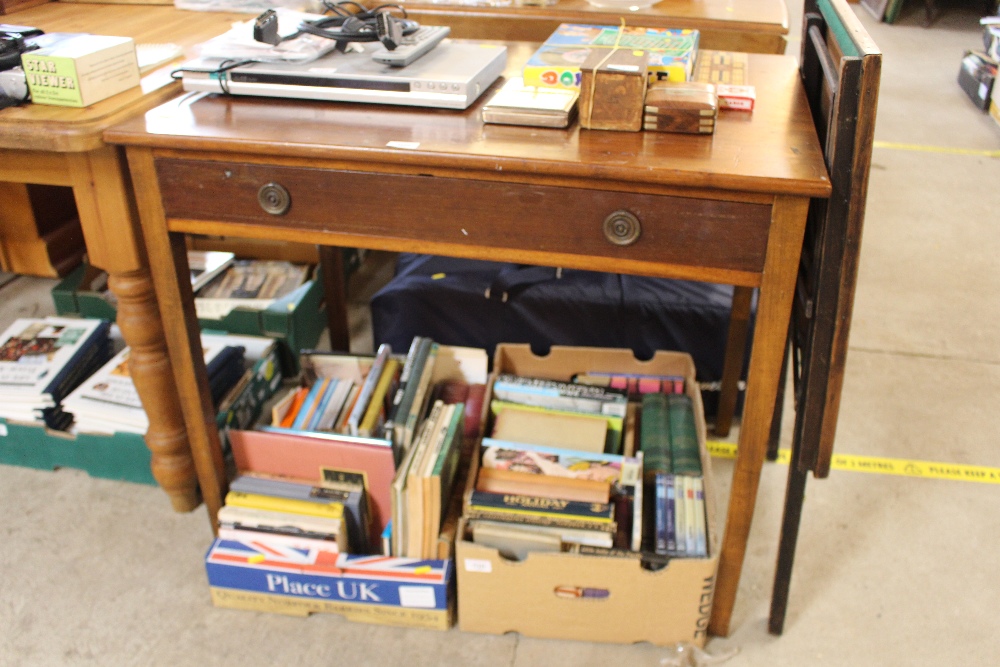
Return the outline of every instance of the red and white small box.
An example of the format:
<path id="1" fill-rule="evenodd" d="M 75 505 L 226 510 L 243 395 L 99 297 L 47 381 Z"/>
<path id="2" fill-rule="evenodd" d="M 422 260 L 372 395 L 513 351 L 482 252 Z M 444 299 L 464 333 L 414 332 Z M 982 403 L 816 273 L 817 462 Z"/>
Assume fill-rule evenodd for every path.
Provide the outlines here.
<path id="1" fill-rule="evenodd" d="M 755 103 L 755 86 L 720 84 L 716 84 L 716 90 L 718 97 L 719 110 L 729 110 L 752 111 Z"/>

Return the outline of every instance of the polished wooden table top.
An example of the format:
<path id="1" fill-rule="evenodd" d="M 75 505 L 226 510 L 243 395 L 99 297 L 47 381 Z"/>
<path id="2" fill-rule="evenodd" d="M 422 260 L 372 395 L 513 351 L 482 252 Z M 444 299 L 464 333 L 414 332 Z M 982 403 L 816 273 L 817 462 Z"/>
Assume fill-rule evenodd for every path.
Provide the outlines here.
<path id="1" fill-rule="evenodd" d="M 829 190 L 827 175 L 793 57 L 751 55 L 750 78 L 757 88 L 757 104 L 753 113 L 721 112 L 714 135 L 691 135 L 650 132 L 583 131 L 577 126 L 563 130 L 483 124 L 479 111 L 491 90 L 465 111 L 200 94 L 186 94 L 108 131 L 107 137 L 112 143 L 254 155 L 290 156 L 363 163 L 365 171 L 392 171 L 416 169 L 422 173 L 458 171 L 459 177 L 533 182 L 604 181 L 626 190 L 638 190 L 645 186 L 667 186 L 706 190 L 706 196 L 717 196 L 717 190 L 827 197 Z M 532 49 L 531 45 L 511 45 L 507 75 L 514 74 Z"/>
<path id="2" fill-rule="evenodd" d="M 180 92 L 180 84 L 170 77 L 171 66 L 163 66 L 143 76 L 139 86 L 84 108 L 76 108 L 31 104 L 0 110 L 0 148 L 62 152 L 87 151 L 103 145 L 101 134 L 108 127 L 170 98 Z M 192 47 L 227 30 L 233 21 L 247 20 L 247 14 L 181 11 L 171 6 L 147 6 L 51 3 L 4 16 L 4 22 L 37 27 L 47 32 L 81 32 L 132 37 L 136 43 L 175 43 L 190 54 Z"/>

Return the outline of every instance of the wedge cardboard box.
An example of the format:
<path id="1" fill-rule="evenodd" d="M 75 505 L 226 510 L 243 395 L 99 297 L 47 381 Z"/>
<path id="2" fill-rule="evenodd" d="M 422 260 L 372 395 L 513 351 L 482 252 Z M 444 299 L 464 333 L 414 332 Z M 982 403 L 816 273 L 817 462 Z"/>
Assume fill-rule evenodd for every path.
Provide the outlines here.
<path id="1" fill-rule="evenodd" d="M 316 612 L 336 613 L 354 621 L 430 629 L 446 630 L 451 626 L 454 606 L 451 590 L 452 562 L 447 560 L 427 560 L 373 556 L 356 556 L 290 548 L 278 548 L 240 541 L 215 539 L 206 555 L 206 569 L 213 602 L 216 606 L 303 616 Z"/>
<path id="2" fill-rule="evenodd" d="M 507 560 L 497 549 L 473 543 L 462 524 L 456 544 L 456 571 L 460 610 L 459 623 L 461 630 L 497 634 L 513 631 L 533 637 L 631 643 L 645 640 L 662 646 L 684 641 L 703 647 L 712 607 L 719 550 L 710 460 L 705 447 L 705 421 L 692 358 L 685 353 L 659 352 L 649 361 L 638 361 L 629 350 L 553 347 L 545 358 L 533 355 L 528 345 L 498 345 L 492 371 L 565 381 L 580 373 L 604 372 L 683 376 L 687 379 L 685 391 L 693 400 L 705 484 L 709 554 L 708 558 L 673 558 L 661 570 L 645 569 L 638 552 L 626 552 L 621 556 L 583 555 L 566 552 L 532 552 L 522 561 Z M 477 466 L 474 459 L 468 482 L 474 484 Z"/>

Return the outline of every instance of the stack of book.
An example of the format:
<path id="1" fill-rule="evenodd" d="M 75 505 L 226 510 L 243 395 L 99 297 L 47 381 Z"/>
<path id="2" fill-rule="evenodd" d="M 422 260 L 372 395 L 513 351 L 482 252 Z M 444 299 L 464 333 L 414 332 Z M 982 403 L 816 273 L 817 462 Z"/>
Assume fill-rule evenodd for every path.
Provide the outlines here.
<path id="1" fill-rule="evenodd" d="M 691 398 L 686 395 L 649 394 L 642 398 L 639 443 L 645 455 L 645 473 L 644 480 L 649 513 L 653 522 L 652 530 L 648 531 L 645 547 L 656 553 L 676 557 L 707 557 L 706 515 L 701 461 Z"/>
<path id="2" fill-rule="evenodd" d="M 148 429 L 149 421 L 134 385 L 129 368 L 130 348 L 125 347 L 110 360 L 87 378 L 62 401 L 63 410 L 72 416 L 73 428 L 76 432 L 99 433 L 129 432 L 144 435 Z M 208 371 L 213 405 L 218 407 L 224 398 L 245 374 L 245 346 L 230 344 L 228 336 L 213 336 L 202 337 L 204 357 Z"/>
<path id="3" fill-rule="evenodd" d="M 707 555 L 703 484 L 693 410 L 682 377 L 587 373 L 564 382 L 499 373 L 494 382 L 490 407 L 494 426 L 482 441 L 478 471 L 463 500 L 463 512 L 473 542 L 496 548 L 507 558 L 522 559 L 531 551 L 579 551 L 600 554 L 611 548 L 665 557 Z"/>
<path id="4" fill-rule="evenodd" d="M 326 481 L 322 487 L 295 480 L 254 473 L 243 473 L 232 482 L 223 507 L 219 512 L 219 538 L 244 542 L 248 544 L 261 544 L 334 554 L 350 552 L 364 554 L 370 552 L 370 516 L 367 497 L 362 485 L 352 483 L 336 484 Z"/>
<path id="5" fill-rule="evenodd" d="M 46 317 L 17 319 L 0 337 L 0 417 L 25 422 L 40 424 L 59 430 L 68 428 L 73 418 L 61 409 L 60 403 L 70 392 L 105 363 L 110 353 L 109 322 L 104 320 Z"/>
<path id="6" fill-rule="evenodd" d="M 461 506 L 452 503 L 454 483 L 468 464 L 469 452 L 462 446 L 468 433 L 478 433 L 486 382 L 467 381 L 461 369 L 480 363 L 485 377 L 485 356 L 481 350 L 438 346 L 431 338 L 414 337 L 405 357 L 396 356 L 389 345 L 381 345 L 374 356 L 311 352 L 304 352 L 301 357 L 303 369 L 301 384 L 287 392 L 272 409 L 270 426 L 263 427 L 264 432 L 322 439 L 328 447 L 359 448 L 391 448 L 393 466 L 390 487 L 371 489 L 373 499 L 387 498 L 382 548 L 385 555 L 421 558 L 447 558 L 452 548 L 450 516 L 456 525 Z"/>
<path id="7" fill-rule="evenodd" d="M 529 551 L 546 550 L 559 551 L 571 546 L 597 548 L 628 547 L 633 543 L 629 499 L 641 491 L 636 482 L 641 479 L 641 457 L 623 456 L 623 429 L 628 409 L 628 392 L 617 388 L 501 374 L 494 380 L 490 410 L 494 420 L 490 435 L 482 440 L 479 469 L 474 486 L 466 491 L 462 510 L 475 542 L 497 548 L 507 557 L 521 559 Z"/>
<path id="8" fill-rule="evenodd" d="M 386 407 L 389 394 L 398 384 L 399 361 L 392 357 L 391 346 L 382 345 L 373 359 L 348 355 L 306 353 L 303 363 L 313 373 L 303 373 L 303 383 L 286 394 L 272 409 L 271 426 L 299 431 L 328 432 L 367 437 L 381 437 L 380 429 L 386 417 Z"/>
<path id="9" fill-rule="evenodd" d="M 232 260 L 209 281 L 195 292 L 195 306 L 198 319 L 222 319 L 236 308 L 247 308 L 255 310 L 265 310 L 277 300 L 289 295 L 307 282 L 310 272 L 310 266 L 282 261 L 254 260 Z M 192 276 L 193 283 L 200 277 Z"/>
<path id="10" fill-rule="evenodd" d="M 389 554 L 416 558 L 448 558 L 451 544 L 439 542 L 462 452 L 465 404 L 461 402 L 445 404 L 442 399 L 437 399 L 428 417 L 420 426 L 417 439 L 408 449 L 396 471 L 392 487 L 392 529 L 389 539 Z"/>

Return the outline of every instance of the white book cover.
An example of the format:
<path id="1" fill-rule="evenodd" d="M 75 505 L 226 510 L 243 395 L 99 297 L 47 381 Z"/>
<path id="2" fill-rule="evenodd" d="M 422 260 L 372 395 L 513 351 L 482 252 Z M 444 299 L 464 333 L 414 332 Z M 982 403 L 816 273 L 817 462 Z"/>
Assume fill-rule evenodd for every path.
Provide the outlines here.
<path id="1" fill-rule="evenodd" d="M 129 362 L 131 352 L 129 347 L 125 347 L 94 374 L 82 383 L 62 401 L 63 410 L 73 414 L 76 430 L 82 432 L 99 432 L 104 433 L 121 431 L 145 434 L 150 424 L 131 377 Z M 227 346 L 243 342 L 241 337 L 222 335 L 202 335 L 202 342 L 206 365 Z"/>
<path id="2" fill-rule="evenodd" d="M 108 326 L 104 320 L 48 317 L 17 319 L 0 337 L 0 398 L 6 401 L 38 404 L 43 407 L 54 407 L 52 394 L 65 374 L 72 370 L 71 366 L 84 349 L 97 329 Z"/>

